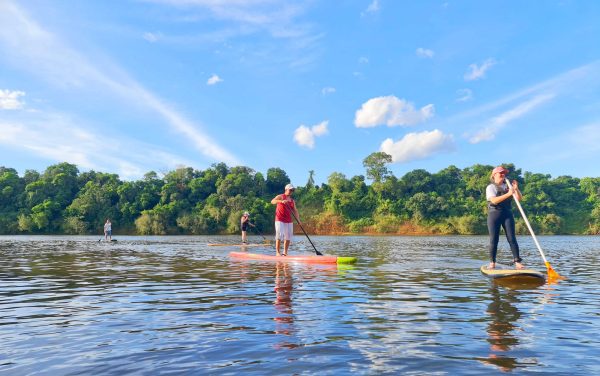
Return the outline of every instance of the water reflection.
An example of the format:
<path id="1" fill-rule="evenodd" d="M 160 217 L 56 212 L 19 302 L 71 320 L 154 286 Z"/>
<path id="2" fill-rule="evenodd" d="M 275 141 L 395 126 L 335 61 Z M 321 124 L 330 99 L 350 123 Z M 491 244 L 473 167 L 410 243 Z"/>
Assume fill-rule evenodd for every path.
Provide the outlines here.
<path id="1" fill-rule="evenodd" d="M 294 313 L 292 303 L 293 280 L 293 276 L 291 268 L 289 264 L 284 262 L 277 262 L 275 273 L 275 288 L 274 286 L 275 296 L 274 305 L 276 312 L 274 319 L 275 323 L 275 333 L 287 336 L 291 336 L 294 332 Z M 286 348 L 293 349 L 300 345 L 293 343 L 287 339 L 276 343 L 275 348 Z"/>
<path id="2" fill-rule="evenodd" d="M 513 357 L 507 356 L 507 352 L 512 348 L 519 344 L 519 340 L 517 336 L 512 333 L 516 327 L 516 323 L 521 316 L 521 312 L 512 304 L 516 302 L 515 292 L 508 291 L 504 294 L 501 294 L 498 284 L 493 283 L 490 291 L 492 300 L 487 308 L 486 313 L 489 314 L 491 319 L 487 327 L 488 341 L 490 345 L 490 354 L 485 362 L 496 366 L 503 371 L 509 371 L 513 369 L 517 366 L 517 360 Z"/>
<path id="3" fill-rule="evenodd" d="M 0 338 L 6 350 L 0 369 L 0 374 L 245 374 L 481 374 L 506 372 L 583 375 L 600 374 L 596 358 L 600 320 L 597 297 L 589 292 L 600 288 L 596 272 L 600 266 L 598 239 L 589 237 L 549 238 L 544 241 L 558 268 L 570 279 L 555 285 L 506 281 L 490 282 L 478 273 L 483 237 L 318 237 L 319 247 L 332 253 L 359 257 L 357 265 L 312 265 L 233 260 L 228 257 L 231 248 L 207 247 L 207 243 L 232 243 L 240 239 L 233 237 L 131 237 L 114 244 L 100 244 L 95 237 L 0 237 Z"/>

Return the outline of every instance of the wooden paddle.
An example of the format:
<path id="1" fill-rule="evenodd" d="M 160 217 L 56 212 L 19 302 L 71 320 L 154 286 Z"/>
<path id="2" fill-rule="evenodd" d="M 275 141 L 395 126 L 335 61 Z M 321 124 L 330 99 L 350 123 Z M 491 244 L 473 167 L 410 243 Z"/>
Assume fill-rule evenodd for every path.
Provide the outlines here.
<path id="1" fill-rule="evenodd" d="M 534 232 L 519 201 L 513 193 L 513 198 L 517 205 L 517 206 L 526 225 L 531 234 L 534 241 L 539 251 L 546 266 L 549 280 L 564 279 L 566 278 L 562 276 L 555 271 L 547 260 Z M 508 179 L 504 179 L 510 188 L 511 183 Z"/>
<path id="2" fill-rule="evenodd" d="M 296 221 L 300 227 L 312 246 L 318 256 L 323 256 L 323 254 L 317 250 L 315 246 L 311 240 L 307 233 L 298 219 L 295 214 L 293 210 L 285 203 L 283 205 L 289 210 Z"/>

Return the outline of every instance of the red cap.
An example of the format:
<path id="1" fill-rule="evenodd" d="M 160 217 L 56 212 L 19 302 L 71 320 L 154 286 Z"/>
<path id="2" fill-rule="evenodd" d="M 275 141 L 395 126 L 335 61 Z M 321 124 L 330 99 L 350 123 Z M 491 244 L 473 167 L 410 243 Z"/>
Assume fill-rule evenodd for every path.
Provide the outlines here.
<path id="1" fill-rule="evenodd" d="M 510 171 L 501 166 L 497 166 L 499 167 L 494 168 L 492 172 L 492 175 L 496 173 L 503 173 L 508 174 L 509 172 Z"/>

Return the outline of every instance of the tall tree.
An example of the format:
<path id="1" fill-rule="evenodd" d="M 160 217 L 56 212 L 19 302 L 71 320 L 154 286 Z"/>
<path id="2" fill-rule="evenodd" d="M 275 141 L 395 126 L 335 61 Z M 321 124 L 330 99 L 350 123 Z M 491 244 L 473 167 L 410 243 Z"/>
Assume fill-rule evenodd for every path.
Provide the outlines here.
<path id="1" fill-rule="evenodd" d="M 314 170 L 309 170 L 309 175 L 308 180 L 306 184 L 305 188 L 308 189 L 314 188 L 315 185 L 314 180 L 314 174 L 315 174 Z"/>
<path id="2" fill-rule="evenodd" d="M 287 174 L 283 169 L 279 168 L 268 168 L 267 173 L 266 184 L 267 194 L 271 195 L 275 195 L 283 192 L 284 188 L 286 184 L 290 183 L 290 179 Z"/>
<path id="3" fill-rule="evenodd" d="M 384 152 L 373 152 L 363 160 L 363 165 L 366 169 L 366 174 L 367 178 L 372 179 L 376 183 L 381 183 L 388 175 L 389 177 L 390 172 L 386 165 L 392 162 L 392 156 Z"/>

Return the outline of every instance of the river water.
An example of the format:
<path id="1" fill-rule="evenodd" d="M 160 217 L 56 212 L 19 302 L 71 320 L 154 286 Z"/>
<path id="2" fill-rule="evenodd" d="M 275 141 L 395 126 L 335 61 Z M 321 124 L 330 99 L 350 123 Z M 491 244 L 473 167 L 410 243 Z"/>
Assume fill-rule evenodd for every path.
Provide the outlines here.
<path id="1" fill-rule="evenodd" d="M 98 242 L 98 237 L 57 237 L 0 236 L 0 375 L 111 375 L 134 374 L 295 375 L 392 374 L 464 375 L 497 374 L 513 371 L 520 373 L 585 375 L 600 374 L 597 351 L 600 347 L 600 258 L 600 237 L 538 237 L 552 268 L 569 279 L 551 284 L 499 284 L 484 277 L 478 268 L 486 262 L 486 237 L 340 237 L 310 236 L 314 244 L 323 253 L 359 257 L 355 266 L 326 266 L 233 260 L 227 254 L 241 247 L 208 247 L 208 243 L 236 243 L 239 237 L 119 237 L 117 242 Z M 518 237 L 527 266 L 546 272 L 532 238 Z M 289 254 L 310 253 L 313 248 L 304 236 L 298 234 Z M 499 261 L 510 259 L 505 239 L 500 240 Z M 272 246 L 250 248 L 254 252 L 274 253 Z"/>

